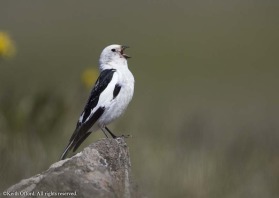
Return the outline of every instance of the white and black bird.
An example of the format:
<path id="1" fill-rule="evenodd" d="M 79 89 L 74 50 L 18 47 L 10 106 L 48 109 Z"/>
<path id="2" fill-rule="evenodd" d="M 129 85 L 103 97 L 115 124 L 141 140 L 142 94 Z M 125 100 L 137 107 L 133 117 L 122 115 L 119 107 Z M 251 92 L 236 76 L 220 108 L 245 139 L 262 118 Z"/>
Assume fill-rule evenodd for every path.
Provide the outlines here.
<path id="1" fill-rule="evenodd" d="M 60 159 L 64 159 L 69 151 L 73 150 L 74 153 L 80 145 L 91 133 L 101 129 L 107 137 L 106 132 L 108 132 L 113 138 L 117 138 L 106 126 L 119 117 L 125 110 L 133 97 L 134 89 L 134 78 L 128 67 L 127 60 L 130 57 L 124 53 L 124 50 L 129 47 L 115 44 L 107 47 L 101 53 L 99 61 L 99 66 L 100 74 L 92 90 L 86 105 L 77 123 L 76 128 L 70 139 L 68 144 Z"/>

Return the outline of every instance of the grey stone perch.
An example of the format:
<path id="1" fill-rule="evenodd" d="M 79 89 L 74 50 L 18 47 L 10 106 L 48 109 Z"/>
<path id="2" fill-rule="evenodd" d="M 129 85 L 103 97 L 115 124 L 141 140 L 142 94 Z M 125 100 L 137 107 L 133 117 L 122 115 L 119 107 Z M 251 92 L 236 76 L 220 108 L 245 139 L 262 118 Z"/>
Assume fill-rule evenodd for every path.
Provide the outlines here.
<path id="1" fill-rule="evenodd" d="M 49 169 L 28 179 L 25 179 L 7 189 L 4 193 L 11 193 L 8 195 L 2 194 L 1 197 L 59 197 L 102 198 L 104 197 L 109 198 L 119 198 L 142 197 L 138 194 L 137 189 L 131 180 L 131 167 L 128 148 L 123 137 L 115 139 L 102 139 L 94 143 L 87 147 L 81 152 L 70 158 L 52 164 Z"/>

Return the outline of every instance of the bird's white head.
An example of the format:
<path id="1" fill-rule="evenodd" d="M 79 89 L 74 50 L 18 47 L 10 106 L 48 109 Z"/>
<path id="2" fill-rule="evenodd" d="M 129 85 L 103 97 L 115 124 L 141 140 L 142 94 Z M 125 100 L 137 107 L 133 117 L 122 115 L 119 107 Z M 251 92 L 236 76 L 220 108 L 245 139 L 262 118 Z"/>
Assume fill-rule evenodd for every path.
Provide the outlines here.
<path id="1" fill-rule="evenodd" d="M 110 67 L 113 68 L 118 65 L 127 65 L 127 59 L 131 57 L 124 53 L 124 50 L 129 47 L 127 46 L 115 44 L 114 44 L 106 47 L 102 52 L 100 56 L 99 62 L 101 70 L 106 69 Z"/>

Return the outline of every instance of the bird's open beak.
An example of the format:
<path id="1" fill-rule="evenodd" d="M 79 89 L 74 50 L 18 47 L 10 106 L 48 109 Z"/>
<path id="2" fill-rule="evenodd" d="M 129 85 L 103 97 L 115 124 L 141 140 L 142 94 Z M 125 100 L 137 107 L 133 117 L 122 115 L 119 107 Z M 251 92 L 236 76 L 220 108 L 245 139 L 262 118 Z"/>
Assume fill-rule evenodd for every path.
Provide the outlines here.
<path id="1" fill-rule="evenodd" d="M 124 50 L 127 48 L 129 48 L 129 46 L 121 46 L 121 51 L 120 52 L 122 56 L 126 58 L 126 59 L 131 58 L 131 57 L 124 53 Z"/>

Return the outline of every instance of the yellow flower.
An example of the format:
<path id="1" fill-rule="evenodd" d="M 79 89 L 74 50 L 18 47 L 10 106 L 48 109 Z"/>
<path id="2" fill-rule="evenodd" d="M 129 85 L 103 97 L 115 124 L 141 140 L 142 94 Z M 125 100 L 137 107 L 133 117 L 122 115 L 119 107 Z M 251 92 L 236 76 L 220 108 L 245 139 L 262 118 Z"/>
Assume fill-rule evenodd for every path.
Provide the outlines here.
<path id="1" fill-rule="evenodd" d="M 95 82 L 98 76 L 98 70 L 90 68 L 88 68 L 83 71 L 81 76 L 81 80 L 83 84 L 87 89 L 91 89 Z"/>
<path id="2" fill-rule="evenodd" d="M 0 59 L 1 57 L 6 58 L 11 58 L 15 53 L 15 49 L 14 44 L 12 40 L 7 33 L 3 32 L 0 31 Z"/>

